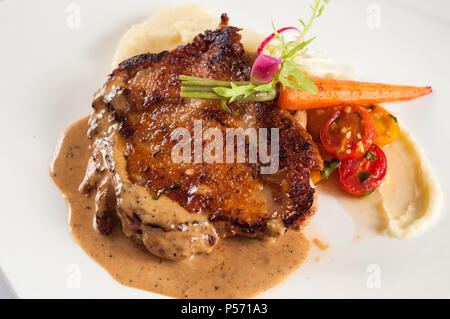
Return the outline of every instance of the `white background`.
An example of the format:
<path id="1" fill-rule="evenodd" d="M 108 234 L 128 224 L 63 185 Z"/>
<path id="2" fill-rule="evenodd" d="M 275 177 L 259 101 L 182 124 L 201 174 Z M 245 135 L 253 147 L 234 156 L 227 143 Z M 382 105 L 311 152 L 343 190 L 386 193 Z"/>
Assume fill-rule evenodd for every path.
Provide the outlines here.
<path id="1" fill-rule="evenodd" d="M 48 176 L 48 165 L 58 136 L 70 123 L 90 113 L 91 96 L 103 83 L 108 73 L 113 52 L 122 34 L 127 28 L 152 14 L 156 9 L 186 2 L 207 5 L 215 15 L 227 11 L 233 25 L 250 26 L 261 32 L 270 32 L 272 19 L 278 27 L 296 25 L 299 17 L 308 17 L 307 1 L 264 1 L 258 0 L 244 1 L 13 1 L 0 1 L 0 59 L 2 66 L 0 73 L 1 120 L 0 131 L 2 142 L 0 197 L 2 201 L 0 229 L 0 266 L 18 297 L 136 297 L 151 298 L 157 295 L 121 286 L 83 252 L 70 237 L 67 224 L 66 207 L 59 191 Z M 313 28 L 310 35 L 319 35 L 312 48 L 334 53 L 339 60 L 352 63 L 358 72 L 358 79 L 391 83 L 433 86 L 434 94 L 420 100 L 388 106 L 414 134 L 427 153 L 439 177 L 446 200 L 442 222 L 429 233 L 417 239 L 400 241 L 381 236 L 360 242 L 353 239 L 358 230 L 353 219 L 331 198 L 321 198 L 321 207 L 311 227 L 332 245 L 326 253 L 313 251 L 311 255 L 323 255 L 322 263 L 315 262 L 314 258 L 280 285 L 260 296 L 280 298 L 337 297 L 450 297 L 450 252 L 448 248 L 450 224 L 447 201 L 450 196 L 449 165 L 450 73 L 450 1 L 440 0 L 421 1 L 417 0 L 367 1 L 334 0 Z M 67 27 L 67 6 L 73 3 L 79 5 L 81 12 L 81 27 L 73 30 Z M 382 274 L 381 289 L 367 288 L 367 266 L 377 264 Z M 68 288 L 68 267 L 73 264 L 80 266 L 81 288 Z M 368 28 L 367 21 L 371 4 L 380 8 L 380 28 Z M 11 296 L 3 285 L 0 297 Z"/>

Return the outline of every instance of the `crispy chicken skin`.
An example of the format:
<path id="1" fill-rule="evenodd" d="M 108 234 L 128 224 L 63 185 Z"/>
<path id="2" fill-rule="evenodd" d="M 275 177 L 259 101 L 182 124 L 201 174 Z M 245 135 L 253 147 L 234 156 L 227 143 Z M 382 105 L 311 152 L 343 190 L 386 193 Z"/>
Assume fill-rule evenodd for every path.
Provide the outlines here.
<path id="1" fill-rule="evenodd" d="M 167 232 L 173 231 L 184 232 L 178 225 L 167 226 L 156 222 L 149 222 L 148 214 L 159 214 L 149 209 L 125 209 L 122 201 L 117 198 L 111 206 L 111 191 L 120 194 L 117 176 L 121 175 L 133 185 L 139 185 L 155 203 L 169 199 L 193 216 L 187 224 L 195 225 L 196 218 L 205 220 L 213 229 L 208 240 L 212 246 L 218 238 L 240 234 L 251 236 L 278 236 L 288 228 L 299 229 L 314 212 L 315 190 L 310 181 L 310 171 L 322 168 L 322 161 L 317 149 L 310 136 L 287 110 L 276 107 L 273 103 L 235 102 L 229 104 L 230 109 L 239 110 L 239 115 L 226 113 L 218 101 L 180 98 L 180 74 L 220 80 L 249 81 L 253 56 L 244 51 L 237 28 L 228 26 L 228 17 L 223 15 L 219 29 L 199 34 L 191 43 L 168 52 L 142 54 L 122 62 L 113 72 L 94 100 L 90 135 L 95 142 L 91 168 L 81 188 L 85 191 L 100 187 L 103 177 L 111 182 L 109 188 L 103 183 L 102 189 L 110 189 L 103 195 L 110 200 L 98 206 L 97 219 L 99 230 L 109 229 L 110 214 L 117 212 L 124 229 L 130 226 L 125 233 L 139 241 L 144 239 L 143 229 L 152 228 L 152 234 L 157 229 Z M 209 128 L 218 128 L 222 133 L 225 142 L 227 128 L 268 128 L 270 142 L 270 128 L 279 128 L 279 170 L 274 174 L 261 174 L 262 162 L 250 163 L 174 163 L 171 157 L 171 150 L 177 142 L 171 139 L 171 132 L 178 128 L 187 128 L 194 137 L 194 124 L 201 120 L 203 132 Z M 123 170 L 119 170 L 115 162 L 119 157 L 123 159 Z M 94 171 L 101 172 L 103 176 L 94 178 Z M 247 156 L 250 141 L 246 141 Z M 167 257 L 165 252 L 155 253 Z M 99 164 L 106 160 L 106 165 Z"/>

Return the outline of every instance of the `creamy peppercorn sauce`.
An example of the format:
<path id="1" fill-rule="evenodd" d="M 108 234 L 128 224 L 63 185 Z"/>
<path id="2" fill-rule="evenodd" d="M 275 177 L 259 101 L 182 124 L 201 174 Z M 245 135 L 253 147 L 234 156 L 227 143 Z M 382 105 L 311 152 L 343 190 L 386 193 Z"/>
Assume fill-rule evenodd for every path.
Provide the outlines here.
<path id="1" fill-rule="evenodd" d="M 217 247 L 210 254 L 198 254 L 191 258 L 179 261 L 168 260 L 151 254 L 142 245 L 138 245 L 124 235 L 116 219 L 111 235 L 103 235 L 94 227 L 95 195 L 88 196 L 79 191 L 79 187 L 84 177 L 87 164 L 92 152 L 91 141 L 87 138 L 88 116 L 71 125 L 62 136 L 58 144 L 54 159 L 51 165 L 51 173 L 54 180 L 63 193 L 68 205 L 70 230 L 79 245 L 115 279 L 124 285 L 178 298 L 242 298 L 251 297 L 274 286 L 299 267 L 308 256 L 310 244 L 306 237 L 300 232 L 290 231 L 274 240 L 245 238 L 239 236 L 220 240 Z"/>

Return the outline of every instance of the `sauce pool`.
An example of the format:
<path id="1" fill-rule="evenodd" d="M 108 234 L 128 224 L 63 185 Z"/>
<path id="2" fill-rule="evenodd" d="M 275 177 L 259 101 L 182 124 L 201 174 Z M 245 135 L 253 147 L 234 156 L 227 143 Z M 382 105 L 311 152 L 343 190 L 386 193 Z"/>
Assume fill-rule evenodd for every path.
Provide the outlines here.
<path id="1" fill-rule="evenodd" d="M 93 221 L 95 208 L 94 196 L 86 196 L 79 191 L 79 186 L 84 177 L 87 163 L 92 151 L 90 141 L 87 137 L 88 116 L 71 125 L 60 139 L 51 166 L 51 174 L 56 184 L 63 193 L 68 206 L 70 230 L 77 243 L 116 280 L 124 285 L 178 298 L 246 298 L 254 296 L 274 286 L 299 267 L 307 257 L 310 249 L 310 243 L 302 233 L 290 231 L 275 240 L 250 239 L 238 236 L 221 240 L 215 250 L 209 254 L 199 254 L 188 260 L 170 261 L 150 254 L 143 246 L 136 244 L 122 233 L 119 221 L 115 220 L 115 225 L 110 235 L 103 235 L 95 229 Z"/>

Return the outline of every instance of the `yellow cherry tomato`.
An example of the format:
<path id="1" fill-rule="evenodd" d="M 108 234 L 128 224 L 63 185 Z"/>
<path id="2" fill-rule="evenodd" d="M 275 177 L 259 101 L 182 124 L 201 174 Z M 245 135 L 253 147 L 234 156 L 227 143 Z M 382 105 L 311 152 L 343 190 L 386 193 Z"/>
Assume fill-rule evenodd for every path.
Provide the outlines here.
<path id="1" fill-rule="evenodd" d="M 320 132 L 323 126 L 329 118 L 332 113 L 337 109 L 335 108 L 322 108 L 320 109 L 315 109 L 307 110 L 307 126 L 306 128 L 316 143 L 320 143 Z"/>
<path id="2" fill-rule="evenodd" d="M 317 185 L 320 181 L 324 179 L 324 177 L 322 175 L 320 170 L 315 171 L 311 172 L 311 176 L 310 177 L 313 184 Z"/>
<path id="3" fill-rule="evenodd" d="M 400 130 L 396 117 L 380 106 L 378 105 L 372 105 L 368 107 L 370 116 L 372 120 L 375 131 L 376 138 L 375 136 L 374 142 L 377 146 L 382 147 L 391 143 L 398 137 Z"/>

